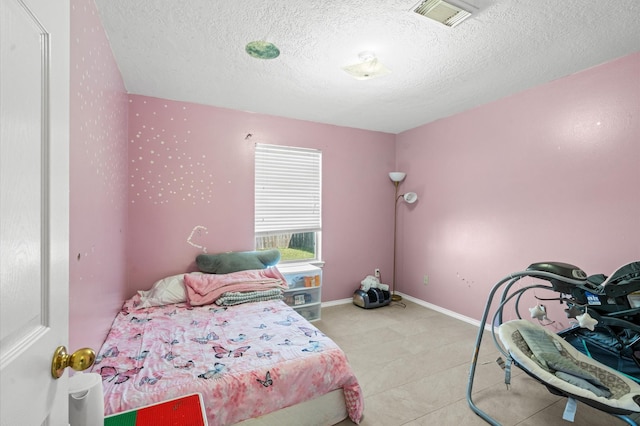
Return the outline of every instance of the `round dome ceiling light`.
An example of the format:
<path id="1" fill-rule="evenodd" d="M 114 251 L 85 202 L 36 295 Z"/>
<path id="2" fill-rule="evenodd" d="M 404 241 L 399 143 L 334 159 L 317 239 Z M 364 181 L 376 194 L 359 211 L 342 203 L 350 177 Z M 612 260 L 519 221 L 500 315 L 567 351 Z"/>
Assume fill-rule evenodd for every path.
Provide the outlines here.
<path id="1" fill-rule="evenodd" d="M 260 40 L 261 41 L 253 41 L 248 43 L 245 48 L 246 52 L 251 56 L 255 58 L 262 59 L 273 59 L 278 57 L 280 53 L 279 49 L 272 43 Z"/>

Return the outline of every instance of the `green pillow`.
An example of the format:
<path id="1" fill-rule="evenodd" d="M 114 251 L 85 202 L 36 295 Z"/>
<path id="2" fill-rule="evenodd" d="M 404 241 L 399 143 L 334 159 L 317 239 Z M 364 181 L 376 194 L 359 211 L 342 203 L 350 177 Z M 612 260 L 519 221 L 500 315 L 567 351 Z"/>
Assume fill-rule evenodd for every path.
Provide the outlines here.
<path id="1" fill-rule="evenodd" d="M 276 265 L 280 259 L 280 252 L 275 249 L 270 250 L 237 252 L 228 252 L 216 254 L 201 254 L 196 257 L 196 265 L 201 272 L 219 274 L 224 274 L 246 270 L 264 269 L 268 267 Z"/>

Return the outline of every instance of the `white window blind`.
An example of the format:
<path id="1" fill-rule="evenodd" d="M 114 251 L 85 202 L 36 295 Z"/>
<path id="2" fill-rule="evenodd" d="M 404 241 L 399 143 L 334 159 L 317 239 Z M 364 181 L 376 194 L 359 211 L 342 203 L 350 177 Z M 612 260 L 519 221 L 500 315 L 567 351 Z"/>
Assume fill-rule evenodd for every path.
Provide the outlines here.
<path id="1" fill-rule="evenodd" d="M 321 231 L 321 151 L 317 150 L 264 144 L 256 144 L 255 157 L 255 235 L 260 236 L 288 232 L 296 233 Z"/>

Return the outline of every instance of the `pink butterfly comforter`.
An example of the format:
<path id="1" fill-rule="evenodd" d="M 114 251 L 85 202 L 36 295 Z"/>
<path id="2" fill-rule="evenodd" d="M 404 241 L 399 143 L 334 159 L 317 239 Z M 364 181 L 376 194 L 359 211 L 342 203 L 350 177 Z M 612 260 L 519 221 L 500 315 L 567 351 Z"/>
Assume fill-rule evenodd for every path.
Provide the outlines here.
<path id="1" fill-rule="evenodd" d="M 278 300 L 248 303 L 230 307 L 220 307 L 212 305 L 189 308 L 184 303 L 136 310 L 139 296 L 133 296 L 117 316 L 92 369 L 102 375 L 105 401 L 105 415 L 151 404 L 195 392 L 201 392 L 210 426 L 228 425 L 290 406 L 340 388 L 344 390 L 346 405 L 350 418 L 359 424 L 363 411 L 363 398 L 361 390 L 343 352 L 335 343 L 283 302 Z"/>

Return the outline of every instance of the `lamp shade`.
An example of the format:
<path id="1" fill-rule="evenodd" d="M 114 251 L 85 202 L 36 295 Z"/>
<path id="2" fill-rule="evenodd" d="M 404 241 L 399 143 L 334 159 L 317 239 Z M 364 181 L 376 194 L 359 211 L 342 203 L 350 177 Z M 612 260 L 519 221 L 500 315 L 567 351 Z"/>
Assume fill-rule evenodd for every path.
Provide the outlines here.
<path id="1" fill-rule="evenodd" d="M 404 201 L 410 204 L 411 204 L 417 201 L 418 197 L 416 193 L 414 192 L 408 192 L 403 195 Z"/>
<path id="2" fill-rule="evenodd" d="M 390 172 L 389 175 L 390 179 L 394 182 L 401 182 L 406 177 L 406 173 L 402 172 Z"/>

